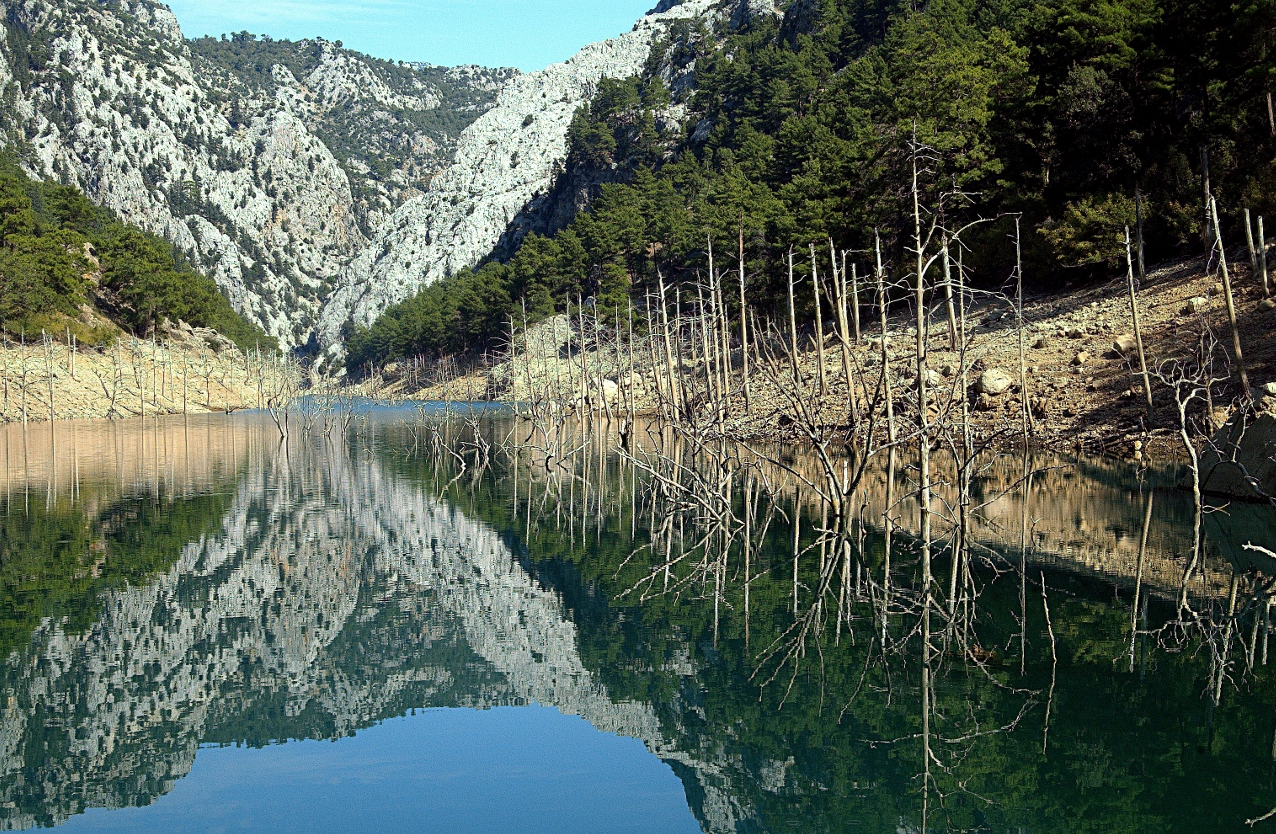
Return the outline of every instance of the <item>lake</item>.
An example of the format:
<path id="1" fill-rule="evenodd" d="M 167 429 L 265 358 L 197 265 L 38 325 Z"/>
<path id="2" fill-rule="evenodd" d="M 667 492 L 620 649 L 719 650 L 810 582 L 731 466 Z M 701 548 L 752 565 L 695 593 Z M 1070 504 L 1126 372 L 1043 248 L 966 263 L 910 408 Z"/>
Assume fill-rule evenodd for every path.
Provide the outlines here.
<path id="1" fill-rule="evenodd" d="M 1276 829 L 1276 818 L 1247 826 L 1276 807 L 1276 660 L 1267 658 L 1271 584 L 1244 544 L 1276 545 L 1276 518 L 1268 507 L 1226 505 L 1198 520 L 1175 469 L 1087 459 L 988 457 L 973 477 L 965 560 L 955 560 L 942 522 L 934 543 L 935 601 L 918 593 L 920 520 L 907 459 L 868 465 L 850 517 L 831 519 L 811 457 L 798 448 L 772 450 L 764 466 L 740 451 L 689 454 L 660 432 L 641 432 L 628 453 L 605 431 L 564 425 L 553 438 L 500 411 L 471 419 L 426 409 L 373 409 L 330 431 L 294 425 L 286 444 L 266 415 L 0 427 L 0 828 L 82 831 L 555 832 L 1222 832 Z M 959 500 L 942 488 L 936 502 L 947 518 Z"/>

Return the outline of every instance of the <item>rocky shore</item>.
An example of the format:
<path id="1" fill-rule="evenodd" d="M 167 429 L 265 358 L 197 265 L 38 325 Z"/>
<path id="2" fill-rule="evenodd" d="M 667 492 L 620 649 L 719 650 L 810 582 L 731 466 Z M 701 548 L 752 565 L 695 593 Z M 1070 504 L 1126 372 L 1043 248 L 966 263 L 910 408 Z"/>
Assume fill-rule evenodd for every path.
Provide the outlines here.
<path id="1" fill-rule="evenodd" d="M 951 351 L 943 312 L 937 304 L 929 357 L 932 393 L 943 407 L 960 403 L 963 365 L 974 426 L 980 440 L 1018 437 L 1026 395 L 1032 416 L 1034 445 L 1044 449 L 1112 454 L 1136 458 L 1176 458 L 1182 455 L 1173 392 L 1156 377 L 1203 339 L 1231 345 L 1222 284 L 1198 259 L 1166 265 L 1149 273 L 1139 292 L 1141 322 L 1154 397 L 1156 422 L 1150 422 L 1132 343 L 1133 325 L 1125 280 L 1025 302 L 1023 337 L 1027 392 L 1020 390 L 1018 315 L 1006 298 L 984 300 L 968 314 L 969 343 L 963 353 Z M 640 337 L 635 343 L 631 378 L 627 348 L 619 350 L 603 336 L 603 349 L 595 349 L 593 333 L 584 333 L 585 355 L 580 356 L 580 326 L 561 315 L 532 327 L 513 360 L 427 385 L 400 365 L 388 367 L 385 382 L 388 395 L 412 399 L 475 398 L 523 402 L 588 398 L 594 404 L 610 403 L 617 412 L 632 399 L 638 413 L 654 413 L 659 405 L 651 357 L 659 354 Z M 1259 281 L 1243 266 L 1231 273 L 1240 334 L 1256 406 L 1261 411 L 1276 411 L 1276 341 L 1268 335 L 1276 325 L 1276 303 L 1264 297 Z M 771 376 L 754 360 L 747 407 L 742 391 L 734 391 L 726 419 L 734 434 L 746 437 L 795 440 L 792 398 L 780 387 L 793 379 L 787 369 Z M 819 394 L 818 355 L 811 338 L 800 352 L 805 402 L 820 424 L 833 431 L 849 419 L 849 403 L 839 341 L 826 321 L 825 394 Z M 914 317 L 909 313 L 892 318 L 886 341 L 896 396 L 902 401 L 916 372 Z M 875 312 L 864 309 L 862 341 L 852 346 L 852 360 L 870 379 L 881 369 L 880 329 L 870 324 Z M 1215 387 L 1238 399 L 1214 397 L 1214 426 L 1221 426 L 1239 405 L 1240 387 L 1234 380 Z M 685 354 L 679 364 L 692 377 L 704 369 Z M 1220 365 L 1215 371 L 1220 380 L 1230 372 Z"/>
<path id="2" fill-rule="evenodd" d="M 244 353 L 215 331 L 175 326 L 158 341 L 122 337 L 99 347 L 87 347 L 56 340 L 28 340 L 26 346 L 8 339 L 0 348 L 0 421 L 11 422 L 106 418 L 226 412 L 263 407 L 271 391 L 276 390 L 281 371 L 279 362 L 268 354 Z"/>

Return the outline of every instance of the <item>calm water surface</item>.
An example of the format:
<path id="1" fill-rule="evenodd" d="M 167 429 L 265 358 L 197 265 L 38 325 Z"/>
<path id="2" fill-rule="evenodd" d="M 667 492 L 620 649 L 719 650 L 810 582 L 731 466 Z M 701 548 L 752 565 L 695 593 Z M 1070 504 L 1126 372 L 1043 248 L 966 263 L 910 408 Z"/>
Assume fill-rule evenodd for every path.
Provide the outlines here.
<path id="1" fill-rule="evenodd" d="M 62 827 L 72 831 L 569 832 L 920 832 L 923 810 L 918 671 L 905 652 L 885 651 L 873 614 L 828 624 L 786 663 L 774 655 L 816 604 L 818 512 L 798 501 L 754 520 L 747 570 L 736 548 L 712 583 L 677 564 L 653 586 L 653 569 L 696 537 L 648 499 L 644 475 L 606 453 L 587 458 L 573 477 L 552 479 L 535 453 L 466 469 L 430 453 L 427 433 L 406 414 L 378 413 L 343 442 L 295 437 L 285 449 L 270 421 L 254 416 L 0 429 L 0 828 Z M 1174 475 L 1091 461 L 1041 461 L 1026 500 L 1016 460 L 990 462 L 979 477 L 977 642 L 982 669 L 951 650 L 937 673 L 926 830 L 1006 832 L 1262 831 L 1244 824 L 1276 807 L 1276 656 L 1266 665 L 1267 624 L 1253 598 L 1241 544 L 1276 539 L 1276 522 L 1267 510 L 1234 506 L 1205 520 L 1206 559 L 1189 584 L 1192 606 L 1208 624 L 1172 623 L 1192 545 L 1193 509 L 1173 487 Z M 901 502 L 894 571 L 907 583 L 912 512 Z M 866 577 L 846 572 L 840 605 L 869 607 Z M 881 474 L 868 479 L 864 518 L 880 518 L 886 492 Z M 865 525 L 863 572 L 879 570 L 881 530 Z M 909 622 L 888 622 L 886 645 L 906 645 Z M 794 516 L 801 555 L 793 569 Z"/>

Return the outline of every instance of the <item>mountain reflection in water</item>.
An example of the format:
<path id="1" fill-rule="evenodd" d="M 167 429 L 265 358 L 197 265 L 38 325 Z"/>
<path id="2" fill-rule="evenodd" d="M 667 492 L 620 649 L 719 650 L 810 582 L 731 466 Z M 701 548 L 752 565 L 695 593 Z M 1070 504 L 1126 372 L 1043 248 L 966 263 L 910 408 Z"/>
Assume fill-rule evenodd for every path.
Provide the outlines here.
<path id="1" fill-rule="evenodd" d="M 273 424 L 254 416 L 6 429 L 0 432 L 5 507 L 0 553 L 0 828 L 58 825 L 91 809 L 184 808 L 179 820 L 202 831 L 214 823 L 213 804 L 182 801 L 183 791 L 209 796 L 203 772 L 255 772 L 254 813 L 270 818 L 301 790 L 262 762 L 303 756 L 322 779 L 344 779 L 353 765 L 342 745 L 311 749 L 299 740 L 401 738 L 416 726 L 396 719 L 423 708 L 549 707 L 646 748 L 581 746 L 577 765 L 614 755 L 614 776 L 573 781 L 570 756 L 545 741 L 539 785 L 562 794 L 555 808 L 577 821 L 590 809 L 637 809 L 649 830 L 681 830 L 648 763 L 680 779 L 681 813 L 708 832 L 915 831 L 920 821 L 920 724 L 910 667 L 881 657 L 871 632 L 828 631 L 768 685 L 756 674 L 765 648 L 792 625 L 794 600 L 814 584 L 801 561 L 795 593 L 790 525 L 778 516 L 760 536 L 745 597 L 741 579 L 715 591 L 687 581 L 668 594 L 626 594 L 658 561 L 640 473 L 602 452 L 575 478 L 550 484 L 543 461 L 499 458 L 490 471 L 459 470 L 424 452 L 421 433 L 393 414 L 378 416 L 344 443 L 315 437 L 281 446 Z M 992 656 L 989 675 L 953 666 L 937 684 L 936 711 L 974 727 L 938 778 L 947 787 L 928 819 L 928 830 L 1033 831 L 1237 831 L 1276 804 L 1274 680 L 1266 665 L 1266 629 L 1236 636 L 1252 648 L 1254 671 L 1230 667 L 1218 707 L 1207 694 L 1218 676 L 1201 639 L 1167 644 L 1155 631 L 1170 615 L 1191 546 L 1192 513 L 1167 472 L 1144 477 L 1104 462 L 1050 461 L 1029 494 L 1031 576 L 1050 590 L 1048 625 L 1035 585 L 1019 674 L 1020 582 L 988 571 L 979 626 Z M 985 468 L 988 502 L 975 535 L 987 551 L 1018 560 L 1023 493 L 1005 492 L 1019 465 L 1010 459 Z M 1213 601 L 1227 597 L 1238 545 L 1272 531 L 1271 514 L 1247 507 L 1234 524 L 1207 524 L 1212 549 L 1191 593 Z M 395 795 L 348 787 L 347 804 L 368 806 L 367 830 L 445 830 L 394 814 Z M 136 830 L 172 827 L 125 811 L 93 810 L 75 824 Z M 448 830 L 501 830 L 499 804 L 475 800 Z M 440 789 L 425 759 L 396 771 L 424 792 Z M 867 518 L 880 517 L 885 473 L 877 473 L 866 494 Z M 486 713 L 533 728 L 538 710 Z M 576 828 L 561 818 L 547 830 L 639 830 L 640 826 Z M 1147 609 L 1130 611 L 1136 571 Z M 820 523 L 808 508 L 800 537 Z M 903 506 L 896 521 L 906 536 L 911 516 Z"/>

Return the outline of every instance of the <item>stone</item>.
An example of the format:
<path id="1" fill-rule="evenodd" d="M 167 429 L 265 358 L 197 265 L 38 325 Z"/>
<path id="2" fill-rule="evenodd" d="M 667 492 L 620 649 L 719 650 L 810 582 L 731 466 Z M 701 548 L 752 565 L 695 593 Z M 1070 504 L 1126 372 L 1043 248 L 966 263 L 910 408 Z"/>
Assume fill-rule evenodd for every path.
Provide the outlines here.
<path id="1" fill-rule="evenodd" d="M 1276 416 L 1264 415 L 1252 420 L 1242 414 L 1232 418 L 1213 437 L 1210 445 L 1201 455 L 1201 471 L 1205 479 L 1203 487 L 1206 492 L 1243 499 L 1260 500 L 1276 495 Z"/>
<path id="2" fill-rule="evenodd" d="M 604 399 L 610 403 L 614 403 L 619 400 L 620 392 L 620 387 L 618 383 L 611 379 L 605 378 L 602 382 L 602 390 Z"/>
<path id="3" fill-rule="evenodd" d="M 1276 300 L 1272 299 L 1265 299 L 1260 302 L 1258 306 L 1260 310 L 1269 312 L 1275 310 L 1276 310 Z"/>
<path id="4" fill-rule="evenodd" d="M 1210 303 L 1207 298 L 1198 296 L 1191 298 L 1183 309 L 1182 314 L 1186 316 L 1198 316 L 1206 314 L 1210 308 Z"/>
<path id="5" fill-rule="evenodd" d="M 1262 386 L 1262 390 L 1265 395 L 1272 396 L 1276 396 L 1276 382 L 1268 382 Z"/>
<path id="6" fill-rule="evenodd" d="M 1032 347 L 1038 350 L 1047 348 L 1049 345 L 1049 339 L 1043 335 L 1037 337 L 1034 341 Z"/>
<path id="7" fill-rule="evenodd" d="M 983 373 L 977 383 L 977 392 L 992 397 L 1000 396 L 1008 392 L 1014 383 L 1013 377 L 1006 371 L 999 369 L 989 369 Z"/>
<path id="8" fill-rule="evenodd" d="M 956 376 L 959 372 L 959 367 L 952 363 L 946 363 L 941 367 L 941 372 L 944 377 L 951 378 Z"/>
<path id="9" fill-rule="evenodd" d="M 1133 335 L 1126 334 L 1118 337 L 1113 344 L 1113 350 L 1120 355 L 1126 357 L 1135 355 L 1137 348 L 1137 341 Z"/>
<path id="10" fill-rule="evenodd" d="M 1085 366 L 1091 359 L 1091 354 L 1085 351 L 1078 352 L 1073 360 L 1072 364 L 1077 367 Z"/>

